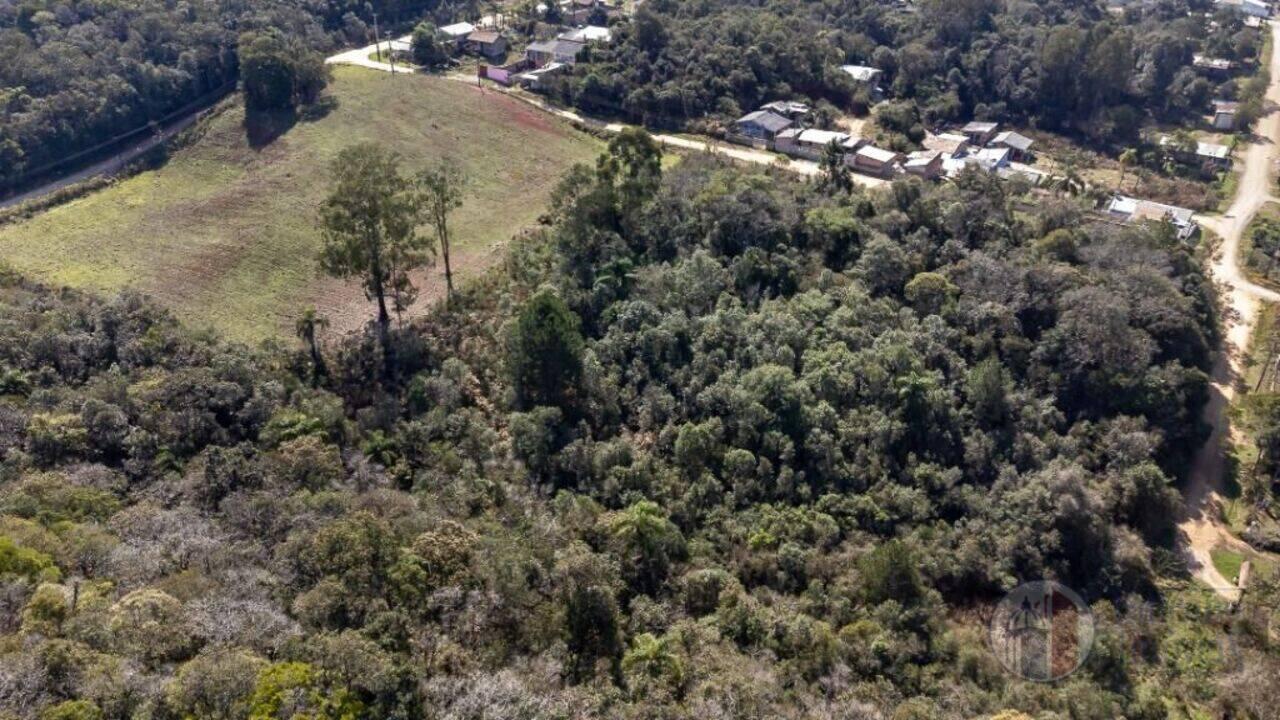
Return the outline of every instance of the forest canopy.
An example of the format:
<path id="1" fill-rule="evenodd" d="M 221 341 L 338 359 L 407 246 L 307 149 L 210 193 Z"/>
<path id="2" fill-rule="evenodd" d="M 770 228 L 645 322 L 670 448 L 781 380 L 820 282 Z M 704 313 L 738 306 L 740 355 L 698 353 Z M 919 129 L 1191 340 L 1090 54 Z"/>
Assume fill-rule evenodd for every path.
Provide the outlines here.
<path id="1" fill-rule="evenodd" d="M 745 170 L 693 157 L 665 170 L 653 140 L 631 131 L 615 138 L 595 166 L 577 166 L 560 185 L 544 225 L 513 242 L 509 261 L 421 321 L 394 329 L 394 367 L 386 373 L 376 331 L 328 347 L 321 377 L 308 350 L 246 349 L 189 333 L 136 295 L 99 300 L 2 276 L 0 302 L 0 717 L 413 718 L 952 718 L 1046 716 L 1164 719 L 1170 707 L 1211 708 L 1235 718 L 1261 718 L 1277 665 L 1264 624 L 1276 590 L 1261 582 L 1234 620 L 1242 666 L 1217 659 L 1224 608 L 1196 598 L 1176 569 L 1171 533 L 1179 471 L 1205 434 L 1198 422 L 1216 324 L 1211 289 L 1194 254 L 1165 227 L 1124 228 L 1089 223 L 1069 200 L 1023 204 L 1015 188 L 972 173 L 940 188 L 905 179 L 880 190 L 827 191 L 773 170 Z M 1018 583 L 1040 576 L 1063 580 L 1093 603 L 1100 636 L 1088 664 L 1050 691 L 1001 672 L 972 614 Z"/>

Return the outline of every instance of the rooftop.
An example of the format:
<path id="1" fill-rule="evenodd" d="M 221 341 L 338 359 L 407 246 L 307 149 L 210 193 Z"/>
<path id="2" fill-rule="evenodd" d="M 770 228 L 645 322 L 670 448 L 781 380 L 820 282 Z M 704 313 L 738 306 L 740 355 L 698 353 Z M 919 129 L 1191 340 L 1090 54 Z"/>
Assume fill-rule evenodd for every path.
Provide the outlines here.
<path id="1" fill-rule="evenodd" d="M 826 145 L 832 142 L 842 143 L 849 138 L 848 134 L 843 132 L 814 129 L 804 129 L 797 136 L 797 141 L 808 144 Z"/>
<path id="2" fill-rule="evenodd" d="M 842 65 L 840 69 L 852 77 L 855 81 L 862 82 L 875 82 L 882 73 L 880 69 L 868 66 L 856 65 Z"/>
<path id="3" fill-rule="evenodd" d="M 743 116 L 736 121 L 738 124 L 753 123 L 758 125 L 771 132 L 778 132 L 787 128 L 792 124 L 791 120 L 783 116 L 768 110 L 757 110 Z"/>
<path id="4" fill-rule="evenodd" d="M 464 37 L 470 34 L 476 30 L 475 26 L 468 22 L 462 22 L 440 27 L 439 31 L 444 34 L 453 37 Z"/>
<path id="5" fill-rule="evenodd" d="M 560 39 L 578 42 L 610 42 L 612 38 L 612 34 L 610 29 L 606 27 L 589 25 L 583 27 L 566 31 L 560 34 Z"/>
<path id="6" fill-rule="evenodd" d="M 898 157 L 898 153 L 888 150 L 881 149 L 870 145 L 866 145 L 857 150 L 857 155 L 868 158 L 880 163 L 890 163 Z"/>
<path id="7" fill-rule="evenodd" d="M 1013 131 L 1004 131 L 997 134 L 993 139 L 992 143 L 999 143 L 1023 152 L 1027 151 L 1035 143 L 1032 139 Z"/>

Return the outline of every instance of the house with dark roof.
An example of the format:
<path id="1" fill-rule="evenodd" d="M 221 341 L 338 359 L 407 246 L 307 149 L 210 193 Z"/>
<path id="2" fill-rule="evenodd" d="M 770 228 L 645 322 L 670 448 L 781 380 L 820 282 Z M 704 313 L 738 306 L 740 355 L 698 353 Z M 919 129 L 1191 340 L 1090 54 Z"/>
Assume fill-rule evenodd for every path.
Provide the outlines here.
<path id="1" fill-rule="evenodd" d="M 1011 151 L 1012 159 L 1020 162 L 1030 156 L 1032 147 L 1034 143 L 1032 139 L 1013 131 L 1003 131 L 996 134 L 989 143 L 989 147 L 1006 148 Z"/>
<path id="2" fill-rule="evenodd" d="M 1237 118 L 1240 106 L 1238 102 L 1222 100 L 1213 100 L 1214 111 L 1212 121 L 1212 125 L 1216 130 L 1231 131 L 1236 129 Z"/>
<path id="3" fill-rule="evenodd" d="M 735 121 L 734 126 L 736 132 L 749 138 L 761 140 L 772 143 L 778 134 L 789 128 L 793 125 L 792 120 L 769 110 L 758 110 L 747 114 Z"/>
<path id="4" fill-rule="evenodd" d="M 493 30 L 476 30 L 468 35 L 466 41 L 466 48 L 470 51 L 492 60 L 499 60 L 506 56 L 508 47 L 508 41 L 500 32 Z"/>
<path id="5" fill-rule="evenodd" d="M 809 115 L 811 111 L 811 107 L 806 103 L 795 101 L 787 101 L 779 100 L 764 104 L 760 109 L 773 112 L 790 118 L 794 120 L 799 120 Z"/>

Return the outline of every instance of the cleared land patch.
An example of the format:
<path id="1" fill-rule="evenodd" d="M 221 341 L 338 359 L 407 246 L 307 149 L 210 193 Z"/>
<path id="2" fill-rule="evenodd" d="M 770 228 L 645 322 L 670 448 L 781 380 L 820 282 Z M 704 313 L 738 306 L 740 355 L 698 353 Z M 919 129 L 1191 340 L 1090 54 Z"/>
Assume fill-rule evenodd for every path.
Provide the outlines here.
<path id="1" fill-rule="evenodd" d="M 552 187 L 574 162 L 590 161 L 601 150 L 601 143 L 514 99 L 443 78 L 383 73 L 359 68 L 337 67 L 329 92 L 337 104 L 321 119 L 298 123 L 267 144 L 251 145 L 246 132 L 244 109 L 237 102 L 209 122 L 200 138 L 161 166 L 17 224 L 0 228 L 0 258 L 20 271 L 49 282 L 109 293 L 130 286 L 155 296 L 191 325 L 210 326 L 230 338 L 249 342 L 292 333 L 293 320 L 304 306 L 313 304 L 332 319 L 335 331 L 358 329 L 373 311 L 358 285 L 325 278 L 317 269 L 316 254 L 321 242 L 315 216 L 329 184 L 329 164 L 342 148 L 361 141 L 377 141 L 403 154 L 408 172 L 442 159 L 460 166 L 468 179 L 463 206 L 455 214 L 454 273 L 465 279 L 497 259 L 499 246 L 542 214 Z M 437 265 L 416 278 L 420 291 L 419 309 L 443 293 L 443 270 Z"/>

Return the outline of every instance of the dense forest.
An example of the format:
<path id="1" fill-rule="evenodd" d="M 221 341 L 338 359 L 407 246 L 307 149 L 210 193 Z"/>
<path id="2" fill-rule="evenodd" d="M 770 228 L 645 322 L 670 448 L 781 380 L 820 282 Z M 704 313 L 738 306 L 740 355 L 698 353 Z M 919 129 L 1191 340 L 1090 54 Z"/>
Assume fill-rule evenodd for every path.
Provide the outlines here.
<path id="1" fill-rule="evenodd" d="M 1234 616 L 1190 585 L 1171 546 L 1178 472 L 1205 434 L 1197 423 L 1216 324 L 1211 289 L 1197 259 L 1164 228 L 1090 225 L 1071 202 L 1024 203 L 1013 188 L 975 173 L 940 188 L 904 180 L 879 190 L 848 190 L 692 157 L 667 170 L 648 136 L 626 132 L 593 167 L 579 166 L 561 184 L 542 226 L 514 241 L 508 261 L 423 320 L 394 328 L 389 364 L 376 332 L 309 350 L 235 347 L 186 331 L 139 296 L 101 300 L 0 276 L 0 717 L 55 719 L 154 718 L 806 718 L 1150 720 L 1207 716 L 1262 720 L 1276 707 L 1275 587 L 1261 581 Z M 1019 581 L 1047 576 L 1065 581 L 1092 602 L 1100 633 L 1085 668 L 1054 686 L 1020 681 L 1002 671 L 984 642 L 983 610 Z M 313 338 L 320 324 L 310 315 L 299 334 Z"/>
<path id="2" fill-rule="evenodd" d="M 325 49 L 344 43 L 368 43 L 372 13 L 377 11 L 385 23 L 436 8 L 439 2 L 416 0 L 322 0 L 314 3 L 295 0 L 189 0 L 179 3 L 144 0 L 101 2 L 86 0 L 0 0 L 0 194 L 24 175 L 155 121 L 237 80 L 239 39 L 242 33 L 275 28 L 302 49 Z"/>
<path id="3" fill-rule="evenodd" d="M 619 26 L 618 40 L 612 46 L 593 48 L 589 61 L 558 89 L 563 98 L 591 111 L 607 111 L 655 125 L 677 125 L 705 117 L 731 118 L 771 100 L 806 97 L 829 104 L 834 112 L 865 111 L 872 101 L 868 87 L 855 85 L 838 67 L 846 63 L 875 66 L 885 73 L 881 83 L 889 98 L 908 102 L 917 118 L 930 126 L 976 118 L 1011 122 L 1065 132 L 1101 145 L 1133 143 L 1143 122 L 1153 116 L 1173 120 L 1206 111 L 1213 97 L 1260 99 L 1260 86 L 1250 89 L 1223 78 L 1211 80 L 1192 70 L 1194 53 L 1251 63 L 1262 46 L 1261 35 L 1226 11 L 1213 15 L 1214 4 L 1205 0 L 1167 0 L 1135 4 L 1121 16 L 1106 11 L 1100 2 L 1057 0 L 923 0 L 917 2 L 770 0 L 762 2 L 735 0 L 648 0 L 631 23 Z"/>

